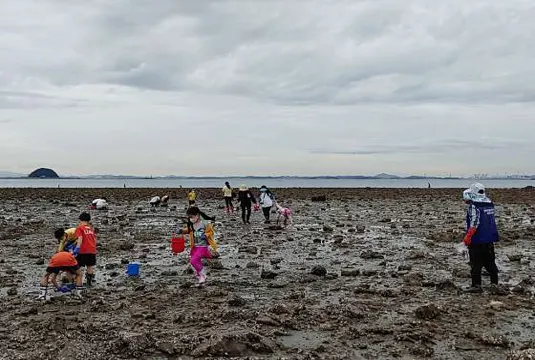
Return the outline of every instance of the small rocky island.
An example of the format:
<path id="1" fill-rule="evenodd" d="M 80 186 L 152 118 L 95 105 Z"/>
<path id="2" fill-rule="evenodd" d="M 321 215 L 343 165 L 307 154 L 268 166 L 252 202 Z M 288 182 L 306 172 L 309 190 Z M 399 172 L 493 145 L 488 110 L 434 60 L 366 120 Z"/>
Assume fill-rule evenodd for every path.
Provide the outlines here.
<path id="1" fill-rule="evenodd" d="M 54 170 L 46 168 L 40 168 L 35 170 L 27 176 L 30 178 L 59 178 L 59 176 Z"/>

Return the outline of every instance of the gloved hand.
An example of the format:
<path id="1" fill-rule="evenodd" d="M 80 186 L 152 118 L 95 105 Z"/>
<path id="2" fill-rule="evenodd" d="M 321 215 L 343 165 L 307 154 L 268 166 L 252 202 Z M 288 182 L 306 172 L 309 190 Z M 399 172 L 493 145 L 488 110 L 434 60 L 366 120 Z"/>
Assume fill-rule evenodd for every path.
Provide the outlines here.
<path id="1" fill-rule="evenodd" d="M 474 235 L 476 231 L 476 228 L 472 227 L 470 228 L 469 228 L 464 238 L 464 241 L 463 241 L 466 246 L 470 246 L 471 244 L 472 238 Z"/>
<path id="2" fill-rule="evenodd" d="M 73 256 L 76 256 L 74 257 L 78 256 L 80 249 L 79 245 L 78 247 L 77 245 L 72 251 Z"/>

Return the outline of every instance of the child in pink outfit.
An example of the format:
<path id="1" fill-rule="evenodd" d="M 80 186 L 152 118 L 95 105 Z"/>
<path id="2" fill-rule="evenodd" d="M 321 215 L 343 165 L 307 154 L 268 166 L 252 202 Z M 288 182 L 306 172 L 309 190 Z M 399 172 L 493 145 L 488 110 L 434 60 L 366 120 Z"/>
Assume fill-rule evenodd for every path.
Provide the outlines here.
<path id="1" fill-rule="evenodd" d="M 187 210 L 187 215 L 192 225 L 190 229 L 179 229 L 177 233 L 185 233 L 189 234 L 191 252 L 190 250 L 190 263 L 195 271 L 199 284 L 200 285 L 206 281 L 206 273 L 202 261 L 203 258 L 210 259 L 212 258 L 211 248 L 216 252 L 218 247 L 214 239 L 214 233 L 212 224 L 202 219 L 201 220 L 200 211 L 197 207 L 192 207 Z"/>
<path id="2" fill-rule="evenodd" d="M 277 225 L 282 220 L 285 228 L 288 224 L 288 221 L 291 225 L 292 224 L 292 220 L 291 211 L 289 208 L 283 207 L 277 203 L 276 202 L 276 206 L 278 214 L 277 221 Z"/>

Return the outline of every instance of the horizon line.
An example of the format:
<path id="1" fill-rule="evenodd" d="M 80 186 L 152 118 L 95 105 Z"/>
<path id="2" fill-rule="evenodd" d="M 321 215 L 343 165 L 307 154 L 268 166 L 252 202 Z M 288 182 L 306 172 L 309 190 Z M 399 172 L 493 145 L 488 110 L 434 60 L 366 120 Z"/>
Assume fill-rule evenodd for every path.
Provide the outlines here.
<path id="1" fill-rule="evenodd" d="M 0 179 L 33 179 L 37 180 L 48 179 L 48 180 L 55 179 L 59 180 L 64 179 L 90 179 L 94 180 L 115 179 L 122 179 L 126 180 L 131 179 L 150 179 L 154 180 L 163 179 L 236 179 L 244 178 L 255 179 L 279 179 L 283 178 L 306 179 L 365 179 L 388 180 L 403 180 L 416 179 L 423 180 L 427 179 L 431 180 L 435 179 L 442 180 L 453 179 L 468 180 L 472 179 L 489 180 L 535 180 L 535 175 L 503 175 L 481 176 L 438 176 L 416 175 L 408 175 L 404 176 L 392 174 L 381 173 L 374 175 L 247 175 L 243 176 L 237 175 L 226 176 L 212 175 L 179 176 L 175 175 L 148 176 L 134 175 L 114 175 L 110 174 L 100 175 L 70 175 L 60 176 L 56 178 L 30 178 L 28 175 L 20 174 L 22 176 L 0 176 Z"/>

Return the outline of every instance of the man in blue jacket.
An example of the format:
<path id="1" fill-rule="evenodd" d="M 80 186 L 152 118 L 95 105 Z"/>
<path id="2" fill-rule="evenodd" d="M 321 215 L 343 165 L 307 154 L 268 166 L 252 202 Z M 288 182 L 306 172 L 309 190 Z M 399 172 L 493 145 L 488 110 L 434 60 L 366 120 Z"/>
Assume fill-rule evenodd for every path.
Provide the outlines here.
<path id="1" fill-rule="evenodd" d="M 464 240 L 464 244 L 468 247 L 471 267 L 471 274 L 472 284 L 469 291 L 474 292 L 481 292 L 481 275 L 482 267 L 484 267 L 490 275 L 492 285 L 498 285 L 498 270 L 495 261 L 494 243 L 500 241 L 495 219 L 495 208 L 493 203 L 486 195 L 484 185 L 476 183 L 463 192 L 463 198 L 468 205 L 466 217 L 466 223 L 467 231 Z"/>

